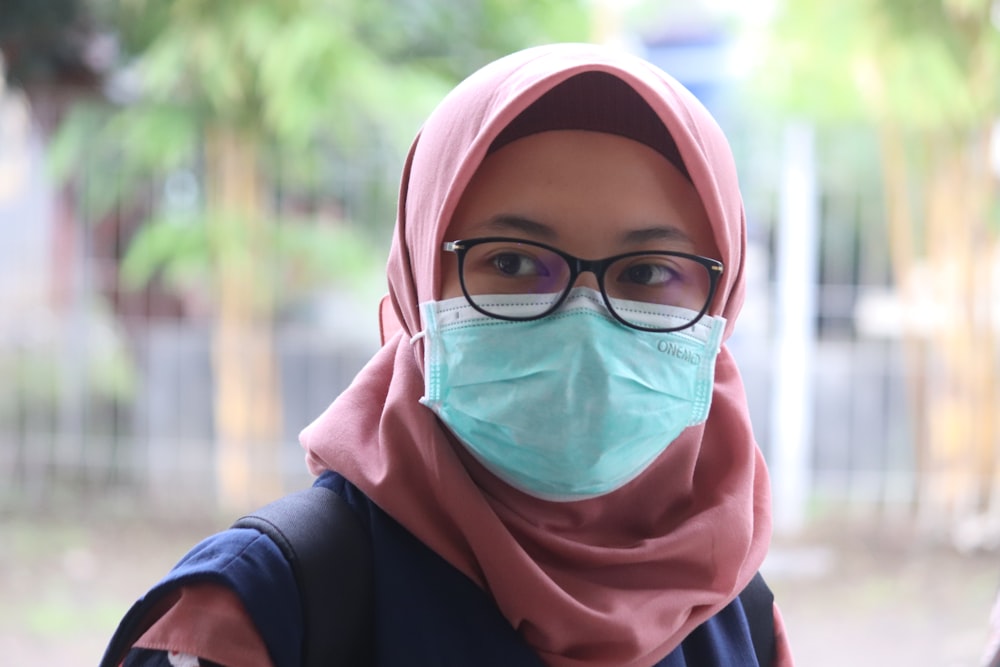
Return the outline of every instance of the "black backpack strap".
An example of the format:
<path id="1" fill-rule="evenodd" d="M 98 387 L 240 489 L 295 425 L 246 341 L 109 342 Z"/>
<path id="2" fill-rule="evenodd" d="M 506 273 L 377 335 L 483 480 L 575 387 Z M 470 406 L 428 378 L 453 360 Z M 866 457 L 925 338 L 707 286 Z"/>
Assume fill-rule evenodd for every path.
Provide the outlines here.
<path id="1" fill-rule="evenodd" d="M 238 520 L 233 528 L 253 528 L 270 537 L 280 549 L 291 565 L 301 598 L 303 619 L 303 667 L 325 667 L 336 664 L 365 665 L 372 662 L 374 593 L 371 541 L 354 510 L 336 492 L 321 486 L 313 487 L 285 496 Z"/>
<path id="2" fill-rule="evenodd" d="M 739 595 L 748 623 L 755 654 L 760 667 L 770 667 L 773 663 L 775 654 L 774 595 L 758 571 L 753 578 Z"/>

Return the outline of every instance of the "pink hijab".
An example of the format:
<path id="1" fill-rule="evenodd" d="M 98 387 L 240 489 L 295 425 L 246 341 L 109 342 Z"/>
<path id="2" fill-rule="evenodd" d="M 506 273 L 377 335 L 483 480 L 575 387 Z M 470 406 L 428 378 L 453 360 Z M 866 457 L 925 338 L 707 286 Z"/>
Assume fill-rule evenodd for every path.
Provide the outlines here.
<path id="1" fill-rule="evenodd" d="M 400 331 L 392 335 L 346 391 L 300 436 L 311 471 L 337 470 L 422 541 L 490 594 L 504 615 L 549 666 L 653 666 L 678 645 L 688 633 L 733 600 L 761 566 L 771 531 L 769 487 L 764 462 L 753 438 L 743 386 L 732 356 L 724 346 L 718 358 L 712 408 L 705 424 L 689 428 L 637 479 L 606 497 L 568 503 L 549 503 L 516 491 L 482 470 L 418 400 L 423 394 L 423 349 L 409 338 L 421 329 L 418 303 L 438 298 L 442 239 L 459 198 L 492 142 L 505 126 L 543 93 L 576 74 L 593 71 L 610 72 L 636 90 L 664 122 L 704 203 L 726 270 L 712 312 L 728 318 L 727 338 L 743 301 L 745 232 L 743 208 L 731 153 L 721 130 L 694 97 L 667 75 L 640 59 L 592 44 L 562 44 L 527 49 L 489 64 L 456 87 L 430 116 L 412 147 L 403 174 L 396 231 L 388 264 L 389 297 Z"/>

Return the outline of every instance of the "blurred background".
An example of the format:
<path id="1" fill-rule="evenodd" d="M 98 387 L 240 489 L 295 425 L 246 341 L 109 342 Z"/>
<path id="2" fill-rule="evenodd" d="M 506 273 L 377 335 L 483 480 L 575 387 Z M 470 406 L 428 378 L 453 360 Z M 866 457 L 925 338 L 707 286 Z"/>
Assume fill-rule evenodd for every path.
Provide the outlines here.
<path id="1" fill-rule="evenodd" d="M 778 595 L 800 665 L 979 665 L 989 642 L 989 618 L 1000 575 L 1000 4 L 991 0 L 772 0 L 474 0 L 1 0 L 0 5 L 0 592 L 0 660 L 4 665 L 95 664 L 118 619 L 196 540 L 259 504 L 309 483 L 296 435 L 336 397 L 379 345 L 377 314 L 403 156 L 422 119 L 453 84 L 478 67 L 507 52 L 547 41 L 602 41 L 641 55 L 680 79 L 712 111 L 730 138 L 740 171 L 749 227 L 747 300 L 731 346 L 744 373 L 757 438 L 771 469 L 777 537 L 764 570 Z"/>

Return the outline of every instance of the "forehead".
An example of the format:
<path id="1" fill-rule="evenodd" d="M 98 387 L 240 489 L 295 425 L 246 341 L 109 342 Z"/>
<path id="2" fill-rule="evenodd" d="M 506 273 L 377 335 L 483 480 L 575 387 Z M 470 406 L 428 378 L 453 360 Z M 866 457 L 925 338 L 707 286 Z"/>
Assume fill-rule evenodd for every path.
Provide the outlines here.
<path id="1" fill-rule="evenodd" d="M 491 154 L 481 163 L 462 195 L 445 235 L 449 240 L 495 235 L 512 236 L 550 242 L 582 257 L 600 257 L 642 248 L 676 249 L 718 258 L 710 225 L 696 190 L 678 168 L 660 153 L 639 142 L 613 134 L 576 130 L 555 130 L 519 138 Z"/>

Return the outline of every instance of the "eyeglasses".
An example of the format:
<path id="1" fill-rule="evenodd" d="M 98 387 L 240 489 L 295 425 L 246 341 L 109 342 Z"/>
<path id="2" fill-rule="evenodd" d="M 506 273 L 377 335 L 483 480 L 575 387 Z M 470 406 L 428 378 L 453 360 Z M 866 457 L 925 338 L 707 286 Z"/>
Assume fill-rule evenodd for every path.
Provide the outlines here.
<path id="1" fill-rule="evenodd" d="M 713 298 L 724 265 L 719 261 L 687 253 L 668 251 L 637 251 L 594 260 L 581 259 L 546 244 L 514 238 L 487 237 L 445 242 L 441 249 L 457 254 L 460 282 L 466 299 L 479 312 L 497 319 L 519 321 L 539 319 L 553 312 L 563 303 L 581 272 L 594 273 L 609 312 L 624 325 L 641 330 L 659 332 L 677 331 L 691 326 L 705 315 Z M 509 308 L 501 308 L 495 296 L 512 294 L 536 295 L 549 297 L 529 300 L 513 316 Z M 662 320 L 650 320 L 648 306 L 671 306 L 682 310 L 670 312 L 676 325 L 664 327 Z"/>

